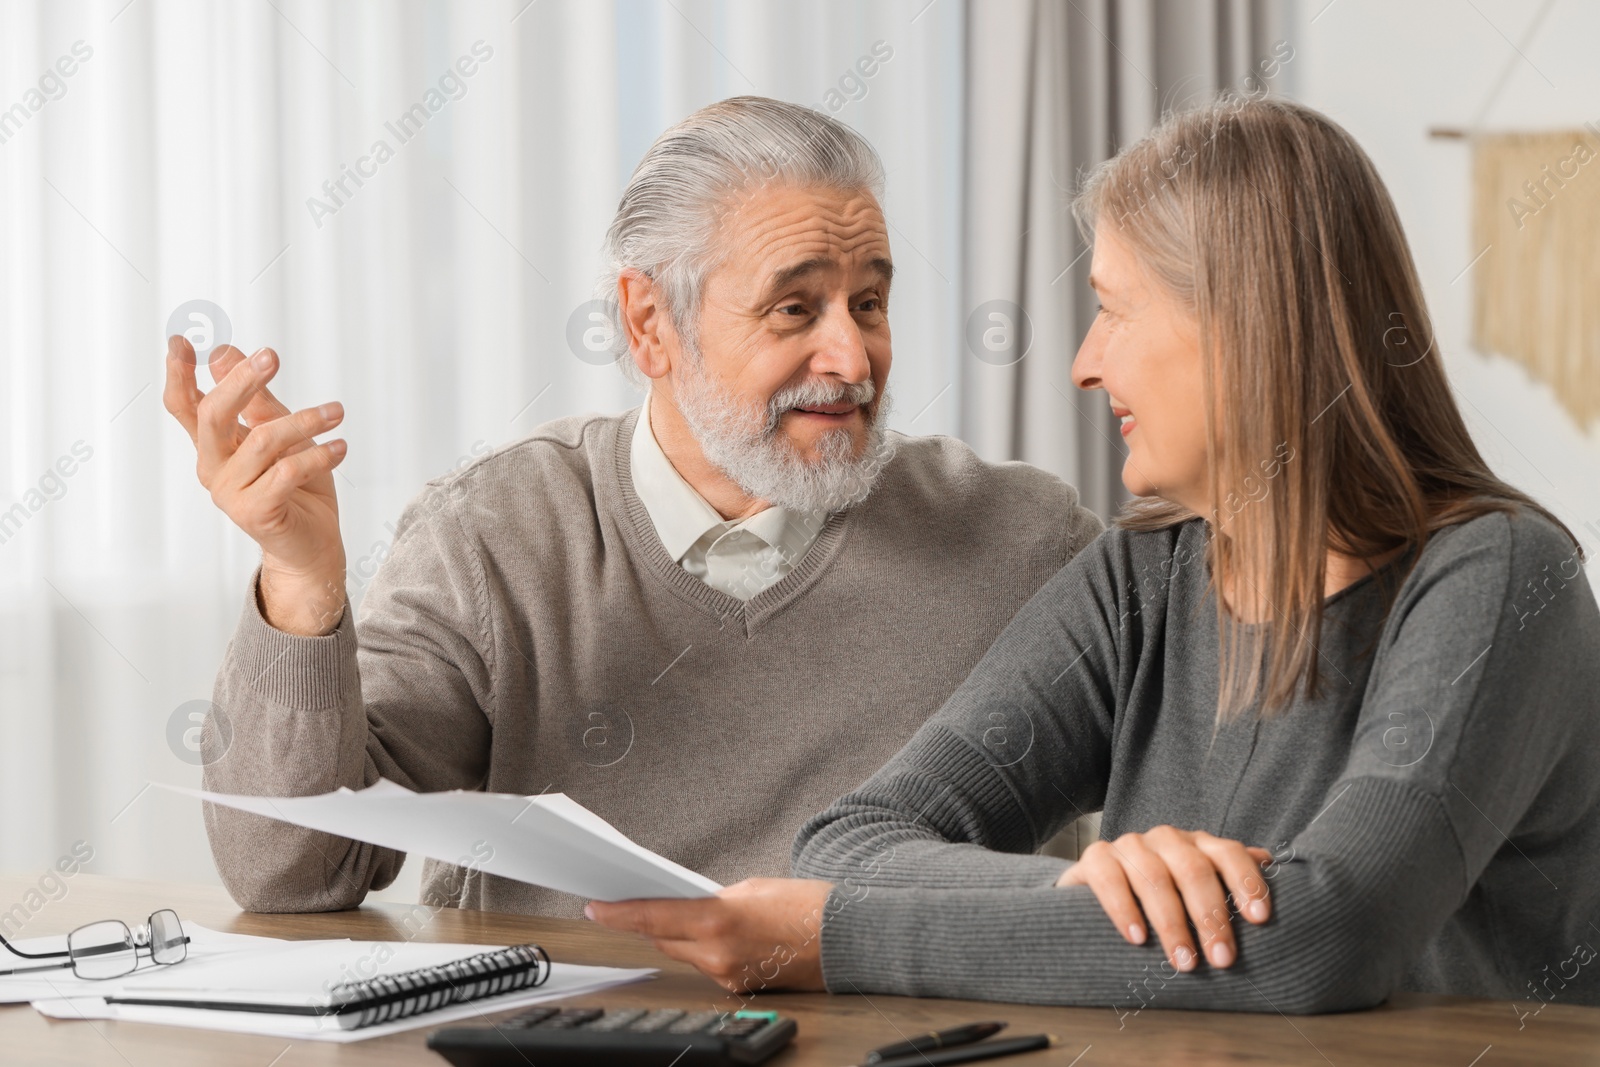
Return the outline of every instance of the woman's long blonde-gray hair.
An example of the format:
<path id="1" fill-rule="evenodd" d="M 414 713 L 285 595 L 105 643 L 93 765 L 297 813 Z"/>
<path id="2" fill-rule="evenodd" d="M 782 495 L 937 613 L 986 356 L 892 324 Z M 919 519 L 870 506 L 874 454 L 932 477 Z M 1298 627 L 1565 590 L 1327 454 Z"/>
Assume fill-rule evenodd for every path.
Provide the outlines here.
<path id="1" fill-rule="evenodd" d="M 1217 595 L 1221 649 L 1217 711 L 1222 722 L 1256 705 L 1264 716 L 1280 711 L 1299 693 L 1317 694 L 1327 549 L 1362 559 L 1425 543 L 1432 531 L 1489 512 L 1529 507 L 1560 525 L 1548 511 L 1492 474 L 1466 429 L 1446 378 L 1415 267 L 1396 210 L 1372 163 L 1346 131 L 1320 112 L 1276 98 L 1229 94 L 1202 108 L 1174 115 L 1091 172 L 1072 206 L 1085 239 L 1109 224 L 1156 283 L 1194 312 L 1203 357 L 1210 511 L 1207 559 L 1215 589 L 1228 589 L 1234 611 Z M 1130 502 L 1117 522 L 1131 529 L 1155 530 L 1195 517 L 1180 506 L 1151 496 Z M 1270 620 L 1271 641 L 1263 628 L 1232 625 L 1237 618 Z"/>

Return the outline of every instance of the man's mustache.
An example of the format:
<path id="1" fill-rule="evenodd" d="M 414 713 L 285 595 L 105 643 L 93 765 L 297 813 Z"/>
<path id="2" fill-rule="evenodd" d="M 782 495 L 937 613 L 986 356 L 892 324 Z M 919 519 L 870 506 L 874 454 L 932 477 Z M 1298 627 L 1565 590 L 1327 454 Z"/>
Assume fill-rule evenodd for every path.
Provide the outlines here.
<path id="1" fill-rule="evenodd" d="M 846 403 L 868 407 L 869 420 L 873 413 L 870 406 L 878 393 L 871 379 L 858 383 L 829 382 L 823 379 L 809 379 L 803 382 L 780 389 L 768 402 L 768 412 L 764 434 L 769 435 L 775 432 L 783 414 L 796 408 Z"/>

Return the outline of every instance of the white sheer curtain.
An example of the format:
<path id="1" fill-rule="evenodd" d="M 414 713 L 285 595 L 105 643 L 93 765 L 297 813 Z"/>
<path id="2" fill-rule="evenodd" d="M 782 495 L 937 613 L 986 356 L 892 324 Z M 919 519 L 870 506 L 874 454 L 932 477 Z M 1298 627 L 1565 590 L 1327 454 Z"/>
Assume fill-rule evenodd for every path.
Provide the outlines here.
<path id="1" fill-rule="evenodd" d="M 615 369 L 582 360 L 568 344 L 569 320 L 590 296 L 600 240 L 627 172 L 659 130 L 708 101 L 749 92 L 820 106 L 862 130 L 883 152 L 889 171 L 888 213 L 899 274 L 894 298 L 896 426 L 920 433 L 956 431 L 959 400 L 964 8 L 955 2 L 821 3 L 555 0 L 370 4 L 275 0 L 220 4 L 195 0 L 17 1 L 0 10 L 0 128 L 0 350 L 6 415 L 0 458 L 0 870 L 42 871 L 81 839 L 95 851 L 91 870 L 133 877 L 214 878 L 196 803 L 146 788 L 147 781 L 194 784 L 200 773 L 184 740 L 190 702 L 206 701 L 256 554 L 196 484 L 191 443 L 161 406 L 162 352 L 170 315 L 192 299 L 220 306 L 240 347 L 275 346 L 284 364 L 274 388 L 292 406 L 342 399 L 351 451 L 337 478 L 356 599 L 404 504 L 428 478 L 559 415 L 636 403 Z"/>

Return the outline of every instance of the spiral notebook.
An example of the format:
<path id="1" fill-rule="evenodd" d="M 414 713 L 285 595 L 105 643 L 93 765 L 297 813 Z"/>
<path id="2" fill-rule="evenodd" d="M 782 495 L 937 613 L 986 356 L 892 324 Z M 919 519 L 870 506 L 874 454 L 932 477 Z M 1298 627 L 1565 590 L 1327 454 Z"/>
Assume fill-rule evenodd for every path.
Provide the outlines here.
<path id="1" fill-rule="evenodd" d="M 43 1015 L 58 1019 L 110 1019 L 340 1042 L 354 1041 L 592 992 L 653 976 L 655 970 L 614 968 L 554 962 L 536 945 L 500 947 L 425 942 L 293 941 L 253 938 L 246 943 L 210 943 L 216 932 L 186 923 L 193 939 L 190 959 L 173 967 L 145 968 L 114 982 L 84 982 L 54 976 L 31 1000 Z"/>
<path id="2" fill-rule="evenodd" d="M 444 964 L 335 984 L 323 995 L 305 998 L 288 993 L 263 997 L 252 991 L 165 992 L 156 988 L 103 997 L 107 1004 L 150 1007 L 165 1007 L 331 1017 L 341 1029 L 356 1029 L 543 985 L 552 971 L 549 957 L 540 946 L 528 944 L 482 953 Z"/>

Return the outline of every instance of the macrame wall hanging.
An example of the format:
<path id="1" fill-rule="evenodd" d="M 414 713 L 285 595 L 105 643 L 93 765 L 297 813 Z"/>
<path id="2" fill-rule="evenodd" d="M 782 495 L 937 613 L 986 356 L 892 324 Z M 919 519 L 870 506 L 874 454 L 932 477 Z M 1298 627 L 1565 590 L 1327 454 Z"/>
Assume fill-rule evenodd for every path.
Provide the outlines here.
<path id="1" fill-rule="evenodd" d="M 1432 129 L 1431 136 L 1467 140 L 1472 156 L 1471 230 L 1473 250 L 1472 345 L 1480 351 L 1513 359 L 1553 391 L 1558 402 L 1584 431 L 1600 418 L 1600 124 L 1591 121 L 1570 129 L 1530 132 L 1483 132 L 1482 121 L 1522 62 L 1531 65 L 1526 52 L 1555 0 L 1545 0 L 1526 28 L 1467 129 Z"/>
<path id="2" fill-rule="evenodd" d="M 1472 135 L 1472 248 L 1487 249 L 1474 269 L 1472 343 L 1479 351 L 1510 357 L 1551 388 L 1564 409 L 1585 429 L 1600 416 L 1600 130 L 1593 125 L 1564 131 Z"/>

